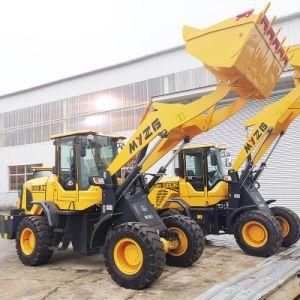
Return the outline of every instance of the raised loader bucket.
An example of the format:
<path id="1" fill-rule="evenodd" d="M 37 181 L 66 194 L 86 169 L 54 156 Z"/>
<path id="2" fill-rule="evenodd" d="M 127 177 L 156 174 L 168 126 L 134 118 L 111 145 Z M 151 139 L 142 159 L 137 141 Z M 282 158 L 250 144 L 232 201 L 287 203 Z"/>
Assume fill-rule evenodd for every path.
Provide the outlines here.
<path id="1" fill-rule="evenodd" d="M 251 10 L 224 21 L 208 28 L 200 30 L 187 26 L 183 28 L 183 36 L 186 42 L 186 50 L 191 54 L 202 61 L 207 69 L 215 75 L 218 81 L 229 81 L 233 84 L 232 89 L 242 97 L 262 99 L 268 97 L 279 79 L 282 72 L 288 63 L 288 58 L 282 45 L 284 41 L 280 42 L 277 37 L 279 30 L 275 33 L 272 27 L 275 17 L 270 22 L 265 14 L 270 5 L 268 4 L 264 10 L 257 15 Z"/>

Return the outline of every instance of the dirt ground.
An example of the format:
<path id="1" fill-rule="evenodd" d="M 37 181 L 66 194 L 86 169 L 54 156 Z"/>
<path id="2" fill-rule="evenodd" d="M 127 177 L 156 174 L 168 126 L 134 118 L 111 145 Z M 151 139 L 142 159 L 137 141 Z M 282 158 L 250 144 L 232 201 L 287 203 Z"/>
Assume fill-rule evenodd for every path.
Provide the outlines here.
<path id="1" fill-rule="evenodd" d="M 164 273 L 150 288 L 142 291 L 135 291 L 123 289 L 113 282 L 106 271 L 103 259 L 103 255 L 99 254 L 91 256 L 82 256 L 70 250 L 55 253 L 48 265 L 37 267 L 27 267 L 22 265 L 16 254 L 14 241 L 0 240 L 0 279 L 1 285 L 0 296 L 1 300 L 8 299 L 103 299 L 170 299 L 174 298 L 181 299 L 193 299 L 216 284 L 226 280 L 242 271 L 257 265 L 263 258 L 247 256 L 240 250 L 207 245 L 202 257 L 193 267 L 185 269 L 175 268 L 166 266 Z M 280 291 L 285 295 L 284 291 Z"/>
<path id="2" fill-rule="evenodd" d="M 52 259 L 47 265 L 39 267 L 26 267 L 21 264 L 16 254 L 13 241 L 0 240 L 0 276 L 1 288 L 0 295 L 1 299 L 107 299 L 170 299 L 174 298 L 181 299 L 192 299 L 221 281 L 228 279 L 238 273 L 259 263 L 262 259 L 245 255 L 239 250 L 235 250 L 219 247 L 207 246 L 201 259 L 191 268 L 183 269 L 167 267 L 161 277 L 148 289 L 141 291 L 134 291 L 121 288 L 111 280 L 110 276 L 107 274 L 103 260 L 103 256 L 99 254 L 87 257 L 79 255 L 70 250 L 55 253 Z"/>
<path id="3" fill-rule="evenodd" d="M 282 286 L 277 289 L 276 291 L 272 292 L 268 295 L 269 296 L 264 298 L 267 300 L 276 300 L 291 299 L 295 299 L 299 300 L 300 298 L 299 293 L 300 295 L 300 273 L 298 274 L 297 274 Z"/>

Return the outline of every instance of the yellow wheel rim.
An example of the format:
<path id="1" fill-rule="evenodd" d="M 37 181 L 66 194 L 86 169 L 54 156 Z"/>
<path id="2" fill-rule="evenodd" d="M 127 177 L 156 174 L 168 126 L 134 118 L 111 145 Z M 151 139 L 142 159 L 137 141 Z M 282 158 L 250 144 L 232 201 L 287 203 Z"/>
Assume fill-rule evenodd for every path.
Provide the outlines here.
<path id="1" fill-rule="evenodd" d="M 30 228 L 24 228 L 21 234 L 20 241 L 21 248 L 23 253 L 28 256 L 32 254 L 34 250 L 36 245 L 36 241 L 35 236 L 33 232 Z"/>
<path id="2" fill-rule="evenodd" d="M 188 240 L 186 234 L 180 229 L 176 227 L 171 227 L 167 229 L 174 232 L 178 234 L 179 241 L 176 241 L 175 246 L 176 247 L 167 253 L 173 256 L 179 256 L 183 255 L 186 251 L 188 247 Z"/>
<path id="3" fill-rule="evenodd" d="M 134 240 L 130 238 L 124 238 L 120 240 L 119 240 L 115 246 L 114 249 L 114 261 L 118 269 L 123 273 L 127 275 L 134 275 L 138 273 L 142 267 L 143 263 L 143 253 L 141 248 L 139 244 Z"/>
<path id="4" fill-rule="evenodd" d="M 267 230 L 264 225 L 258 222 L 254 221 L 249 221 L 243 226 L 242 231 L 242 236 L 245 242 L 249 245 L 256 248 L 263 247 L 267 242 L 268 238 L 268 234 Z"/>
<path id="5" fill-rule="evenodd" d="M 276 216 L 276 217 L 280 223 L 282 227 L 282 231 L 283 237 L 285 237 L 289 234 L 290 230 L 290 226 L 287 220 L 282 217 Z"/>

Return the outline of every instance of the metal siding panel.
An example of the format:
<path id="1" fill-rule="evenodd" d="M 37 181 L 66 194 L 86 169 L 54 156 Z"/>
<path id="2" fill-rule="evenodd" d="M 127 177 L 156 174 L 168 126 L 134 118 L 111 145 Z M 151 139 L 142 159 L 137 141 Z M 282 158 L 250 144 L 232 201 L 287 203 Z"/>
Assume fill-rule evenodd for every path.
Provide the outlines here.
<path id="1" fill-rule="evenodd" d="M 98 72 L 94 74 L 83 75 L 82 77 L 68 80 L 51 85 L 45 86 L 40 88 L 4 98 L 0 100 L 0 112 L 8 111 L 49 102 L 99 91 L 145 80 L 191 69 L 203 66 L 201 62 L 187 53 L 182 49 L 178 50 L 161 55 L 148 58 L 144 60 L 120 67 Z"/>
<path id="2" fill-rule="evenodd" d="M 283 22 L 276 24 L 274 26 L 275 29 L 281 28 L 280 37 L 286 36 L 287 38 L 285 44 L 286 45 L 291 45 L 300 44 L 300 36 L 297 30 L 297 28 L 300 28 L 300 17 L 289 20 L 287 20 Z"/>

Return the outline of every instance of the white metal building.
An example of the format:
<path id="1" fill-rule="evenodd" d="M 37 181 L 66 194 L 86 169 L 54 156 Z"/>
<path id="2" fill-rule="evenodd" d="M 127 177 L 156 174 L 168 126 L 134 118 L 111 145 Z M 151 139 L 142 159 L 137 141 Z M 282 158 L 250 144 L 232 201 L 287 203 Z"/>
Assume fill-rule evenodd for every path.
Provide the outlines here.
<path id="1" fill-rule="evenodd" d="M 53 134 L 80 129 L 98 129 L 102 131 L 117 132 L 128 136 L 136 126 L 146 106 L 150 99 L 162 101 L 188 101 L 214 89 L 215 79 L 198 61 L 187 53 L 182 46 L 113 66 L 10 94 L 0 96 L 0 170 L 1 174 L 0 189 L 0 206 L 9 206 L 15 203 L 18 189 L 31 175 L 31 165 L 53 166 L 54 162 L 54 148 L 48 137 Z M 277 199 L 278 203 L 294 209 L 300 214 L 300 174 L 298 161 L 300 157 L 300 121 L 296 120 L 281 141 L 261 179 L 261 190 L 266 199 Z M 250 102 L 242 111 L 224 123 L 209 132 L 196 137 L 193 142 L 205 143 L 210 142 L 227 144 L 234 158 L 245 140 L 246 134 L 243 127 L 244 121 L 263 107 L 282 97 L 293 87 L 292 70 L 284 71 L 282 79 L 269 99 L 261 102 L 257 101 Z M 287 45 L 300 44 L 300 12 L 279 19 L 274 27 L 282 27 L 281 34 L 287 36 Z"/>

